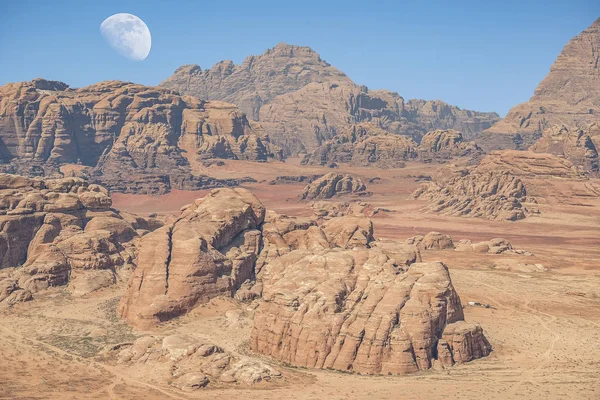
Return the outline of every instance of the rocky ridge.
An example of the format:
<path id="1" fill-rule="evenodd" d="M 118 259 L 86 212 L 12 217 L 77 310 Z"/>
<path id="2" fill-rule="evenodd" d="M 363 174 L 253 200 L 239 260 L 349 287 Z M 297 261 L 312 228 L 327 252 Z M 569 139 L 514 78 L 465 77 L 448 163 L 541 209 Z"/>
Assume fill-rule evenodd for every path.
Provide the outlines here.
<path id="1" fill-rule="evenodd" d="M 0 169 L 25 175 L 38 174 L 61 177 L 60 168 L 64 165 L 77 165 L 81 168 L 86 167 L 89 177 L 115 191 L 143 193 L 163 193 L 172 189 L 193 189 L 240 184 L 236 180 L 224 181 L 192 173 L 191 165 L 205 158 L 247 159 L 261 161 L 280 156 L 278 149 L 272 145 L 260 129 L 253 129 L 242 112 L 233 105 L 217 101 L 208 102 L 188 96 L 180 96 L 171 90 L 116 81 L 108 81 L 78 89 L 71 89 L 64 83 L 37 79 L 33 81 L 9 84 L 0 87 Z"/>
<path id="2" fill-rule="evenodd" d="M 417 140 L 427 132 L 436 129 L 457 129 L 468 134 L 483 131 L 499 119 L 498 114 L 463 110 L 440 101 L 410 100 L 406 102 L 396 93 L 384 90 L 372 90 L 355 84 L 347 76 L 324 61 L 310 48 L 281 43 L 259 56 L 250 56 L 240 65 L 235 65 L 230 61 L 220 62 L 209 70 L 202 70 L 197 66 L 183 66 L 160 85 L 185 93 L 212 100 L 223 100 L 236 104 L 253 119 L 260 122 L 274 143 L 282 147 L 287 154 L 311 153 L 328 140 L 349 129 L 355 124 L 369 122 L 387 132 L 409 136 Z"/>

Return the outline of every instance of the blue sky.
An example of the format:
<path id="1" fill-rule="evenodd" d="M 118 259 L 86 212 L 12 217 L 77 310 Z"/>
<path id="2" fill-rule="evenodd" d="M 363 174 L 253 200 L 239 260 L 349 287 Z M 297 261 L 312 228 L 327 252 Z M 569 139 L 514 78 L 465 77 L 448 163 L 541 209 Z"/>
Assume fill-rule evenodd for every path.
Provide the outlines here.
<path id="1" fill-rule="evenodd" d="M 460 107 L 505 114 L 511 106 L 527 100 L 567 41 L 600 17 L 600 0 L 444 1 L 388 1 L 239 1 L 100 1 L 70 0 L 40 1 L 20 0 L 0 3 L 0 84 L 40 77 L 63 81 L 75 88 L 103 80 L 116 79 L 153 85 L 168 77 L 180 65 L 193 63 L 207 69 L 218 61 L 228 58 L 239 64 L 248 54 L 258 54 L 280 42 L 311 46 L 326 60 L 350 76 L 353 80 L 370 88 L 395 90 L 406 98 L 440 99 Z M 145 61 L 137 62 L 121 57 L 106 44 L 98 28 L 106 17 L 120 12 L 132 13 L 143 19 L 152 32 L 152 51 Z"/>

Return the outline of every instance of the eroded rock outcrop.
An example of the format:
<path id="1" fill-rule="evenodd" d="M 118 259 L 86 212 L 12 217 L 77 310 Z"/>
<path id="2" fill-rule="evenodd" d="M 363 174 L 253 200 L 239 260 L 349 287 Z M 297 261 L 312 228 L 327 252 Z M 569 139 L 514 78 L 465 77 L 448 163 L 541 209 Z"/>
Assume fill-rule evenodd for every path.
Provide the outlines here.
<path id="1" fill-rule="evenodd" d="M 180 96 L 171 90 L 116 81 L 108 81 L 78 89 L 71 89 L 62 83 L 38 79 L 31 81 L 5 85 L 0 88 L 0 161 L 6 163 L 0 168 L 25 175 L 38 174 L 60 177 L 59 168 L 66 164 L 78 164 L 87 168 L 90 177 L 113 190 L 143 193 L 164 193 L 172 188 L 191 189 L 214 187 L 239 183 L 223 181 L 201 175 L 193 175 L 191 165 L 205 158 L 224 158 L 257 160 L 262 161 L 281 155 L 260 129 L 252 129 L 245 116 L 234 105 L 217 101 L 207 102 L 190 96 Z"/>
<path id="2" fill-rule="evenodd" d="M 135 246 L 140 236 L 162 224 L 157 220 L 148 220 L 125 213 L 121 213 L 111 208 L 111 199 L 106 189 L 78 178 L 67 178 L 51 180 L 28 178 L 15 175 L 0 174 L 0 268 L 16 268 L 4 281 L 4 297 L 21 290 L 34 293 L 52 286 L 68 285 L 72 294 L 81 295 L 115 283 L 120 271 L 134 266 Z"/>
<path id="3" fill-rule="evenodd" d="M 215 385 L 228 385 L 234 384 L 253 385 L 282 378 L 282 373 L 264 362 L 225 351 L 220 347 L 208 342 L 198 340 L 188 336 L 179 334 L 162 337 L 144 336 L 139 338 L 130 345 L 121 346 L 113 351 L 118 364 L 129 366 L 149 364 L 156 370 L 167 376 L 172 386 L 185 391 L 192 391 Z"/>
<path id="4" fill-rule="evenodd" d="M 423 161 L 441 161 L 450 159 L 454 157 L 464 157 L 469 156 L 474 157 L 483 155 L 483 151 L 478 146 L 472 142 L 466 142 L 463 138 L 462 133 L 458 131 L 450 129 L 451 130 L 435 130 L 427 133 L 422 139 L 418 149 L 419 155 L 419 159 Z"/>
<path id="5" fill-rule="evenodd" d="M 520 104 L 512 108 L 505 118 L 495 124 L 476 139 L 478 144 L 485 149 L 511 148 L 526 149 L 547 129 L 555 125 L 566 126 L 571 130 L 584 129 L 591 124 L 600 122 L 600 65 L 598 61 L 598 55 L 600 51 L 600 18 L 593 24 L 567 43 L 550 69 L 550 72 L 535 90 L 534 94 L 528 102 Z"/>
<path id="6" fill-rule="evenodd" d="M 590 135 L 591 127 L 584 129 L 569 129 L 564 126 L 554 126 L 543 131 L 542 137 L 529 149 L 538 153 L 550 153 L 563 156 L 577 166 L 581 167 L 584 171 L 597 172 L 599 168 L 598 162 L 598 154 L 597 149 Z"/>
<path id="7" fill-rule="evenodd" d="M 453 288 L 445 265 L 438 262 L 403 265 L 399 250 L 392 251 L 384 246 L 374 246 L 368 249 L 343 250 L 338 248 L 319 252 L 295 251 L 277 258 L 267 265 L 262 272 L 263 298 L 256 312 L 250 345 L 253 350 L 299 366 L 318 368 L 327 368 L 364 373 L 403 374 L 430 368 L 436 360 L 447 366 L 485 356 L 490 352 L 491 348 L 478 325 L 464 322 L 461 302 Z"/>
<path id="8" fill-rule="evenodd" d="M 443 183 L 431 182 L 424 184 L 412 194 L 411 198 L 428 200 L 429 204 L 426 208 L 433 212 L 456 216 L 480 217 L 488 219 L 514 221 L 525 218 L 528 210 L 522 205 L 527 199 L 526 187 L 520 179 L 507 172 L 482 172 L 474 171 L 464 176 L 454 177 Z"/>
<path id="9" fill-rule="evenodd" d="M 137 260 L 138 267 L 131 276 L 127 290 L 120 303 L 120 314 L 134 326 L 147 327 L 185 313 L 198 304 L 220 295 L 232 296 L 245 281 L 254 277 L 254 266 L 261 248 L 262 235 L 259 229 L 265 218 L 265 209 L 252 193 L 244 189 L 215 189 L 183 210 L 178 219 L 147 235 L 142 239 Z"/>
<path id="10" fill-rule="evenodd" d="M 376 126 L 369 124 L 358 124 L 352 126 L 344 132 L 339 134 L 321 144 L 317 149 L 303 158 L 302 164 L 330 165 L 334 163 L 346 163 L 361 166 L 373 166 L 381 168 L 399 168 L 405 166 L 405 161 L 415 158 L 417 145 L 412 139 L 406 136 L 391 134 Z"/>
<path id="11" fill-rule="evenodd" d="M 366 186 L 361 179 L 350 175 L 345 175 L 334 173 L 329 173 L 307 185 L 299 196 L 301 200 L 313 199 L 327 199 L 339 195 L 348 194 L 361 195 L 366 194 Z"/>

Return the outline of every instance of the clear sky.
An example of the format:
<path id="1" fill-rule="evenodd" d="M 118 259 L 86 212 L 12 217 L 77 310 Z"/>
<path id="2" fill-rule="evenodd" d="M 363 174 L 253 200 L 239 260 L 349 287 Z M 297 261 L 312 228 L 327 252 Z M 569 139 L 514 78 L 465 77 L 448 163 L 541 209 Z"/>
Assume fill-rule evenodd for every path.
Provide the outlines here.
<path id="1" fill-rule="evenodd" d="M 343 1 L 338 0 L 266 1 L 206 1 L 146 0 L 140 1 L 0 0 L 0 84 L 39 77 L 63 81 L 76 88 L 103 80 L 116 79 L 154 85 L 171 75 L 179 65 L 193 63 L 207 69 L 220 60 L 230 59 L 239 64 L 248 54 L 259 54 L 280 42 L 310 46 L 330 63 L 346 73 L 356 82 L 374 89 L 387 89 L 396 91 L 406 98 L 440 99 L 460 107 L 505 114 L 511 106 L 527 100 L 566 42 L 600 17 L 600 0 L 482 0 L 474 1 L 413 0 Z M 131 61 L 119 55 L 106 44 L 99 30 L 101 22 L 110 15 L 121 12 L 132 13 L 143 19 L 152 33 L 152 49 L 146 61 Z"/>

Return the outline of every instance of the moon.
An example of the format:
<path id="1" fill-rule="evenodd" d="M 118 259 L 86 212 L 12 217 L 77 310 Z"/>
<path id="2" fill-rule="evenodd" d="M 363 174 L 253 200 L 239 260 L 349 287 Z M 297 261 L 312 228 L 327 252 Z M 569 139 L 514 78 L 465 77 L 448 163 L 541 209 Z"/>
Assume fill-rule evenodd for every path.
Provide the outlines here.
<path id="1" fill-rule="evenodd" d="M 149 29 L 142 19 L 134 15 L 126 13 L 119 13 L 110 16 L 103 21 L 100 27 L 101 33 L 111 47 L 124 57 L 137 61 L 142 61 L 146 59 L 150 52 L 151 48 L 151 34 Z"/>

